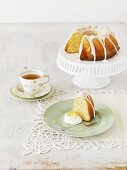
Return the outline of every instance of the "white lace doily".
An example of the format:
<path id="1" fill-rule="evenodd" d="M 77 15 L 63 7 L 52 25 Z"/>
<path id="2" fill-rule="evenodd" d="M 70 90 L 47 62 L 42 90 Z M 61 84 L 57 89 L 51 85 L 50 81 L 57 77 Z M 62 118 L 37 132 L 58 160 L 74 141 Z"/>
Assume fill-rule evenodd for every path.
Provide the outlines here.
<path id="1" fill-rule="evenodd" d="M 56 132 L 49 128 L 45 123 L 43 119 L 43 114 L 46 108 L 56 102 L 67 99 L 68 98 L 73 98 L 74 96 L 74 92 L 70 91 L 60 90 L 55 89 L 53 95 L 46 99 L 39 101 L 38 102 L 38 108 L 35 115 L 33 116 L 34 126 L 31 130 L 23 144 L 24 148 L 25 148 L 24 155 L 31 153 L 38 153 L 36 154 L 46 153 L 50 151 L 55 151 L 72 150 L 76 150 L 81 148 L 85 150 L 88 149 L 101 149 L 119 147 L 119 148 L 127 146 L 127 142 L 126 140 L 106 141 L 101 140 L 99 141 L 94 140 L 96 139 L 88 138 L 73 138 Z M 113 91 L 109 90 L 105 90 L 97 92 L 89 90 L 90 93 L 109 94 L 114 93 Z M 116 94 L 127 94 L 127 92 L 123 90 L 121 90 Z"/>

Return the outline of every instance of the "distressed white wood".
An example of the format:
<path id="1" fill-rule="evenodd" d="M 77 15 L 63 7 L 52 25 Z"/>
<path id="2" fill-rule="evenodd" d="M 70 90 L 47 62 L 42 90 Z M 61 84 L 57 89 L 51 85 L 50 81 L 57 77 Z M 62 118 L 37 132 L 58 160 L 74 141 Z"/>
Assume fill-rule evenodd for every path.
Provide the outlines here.
<path id="1" fill-rule="evenodd" d="M 42 155 L 32 155 L 22 156 L 23 150 L 22 145 L 23 141 L 26 137 L 32 127 L 31 117 L 35 112 L 37 105 L 36 103 L 24 102 L 15 100 L 9 96 L 8 92 L 10 87 L 17 82 L 17 74 L 26 69 L 24 67 L 35 69 L 39 69 L 44 71 L 44 73 L 49 74 L 51 78 L 51 82 L 52 86 L 56 88 L 75 89 L 75 87 L 72 83 L 72 77 L 58 69 L 56 65 L 56 59 L 58 52 L 59 48 L 63 45 L 70 31 L 75 27 L 83 24 L 18 24 L 0 24 L 0 91 L 0 169 L 7 169 L 11 168 L 22 169 L 44 169 L 75 168 L 84 168 L 88 169 L 88 167 L 95 168 L 104 167 L 127 166 L 127 149 L 119 149 L 103 151 L 67 151 L 63 152 L 49 153 Z M 127 71 L 125 71 L 118 75 L 112 77 L 112 83 L 104 89 L 112 89 L 117 90 L 122 88 L 127 91 Z M 111 28 L 116 27 L 120 28 L 120 24 L 111 24 Z M 127 28 L 123 23 L 122 28 Z"/>

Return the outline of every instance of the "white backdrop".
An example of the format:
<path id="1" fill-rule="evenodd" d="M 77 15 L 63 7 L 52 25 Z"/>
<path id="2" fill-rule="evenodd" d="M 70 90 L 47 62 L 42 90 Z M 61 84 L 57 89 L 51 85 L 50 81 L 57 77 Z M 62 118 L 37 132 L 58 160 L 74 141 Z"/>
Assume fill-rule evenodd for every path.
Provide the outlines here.
<path id="1" fill-rule="evenodd" d="M 126 22 L 127 20 L 127 0 L 0 0 L 0 23 L 6 23 L 21 22 L 73 22 L 120 22 L 122 21 Z"/>

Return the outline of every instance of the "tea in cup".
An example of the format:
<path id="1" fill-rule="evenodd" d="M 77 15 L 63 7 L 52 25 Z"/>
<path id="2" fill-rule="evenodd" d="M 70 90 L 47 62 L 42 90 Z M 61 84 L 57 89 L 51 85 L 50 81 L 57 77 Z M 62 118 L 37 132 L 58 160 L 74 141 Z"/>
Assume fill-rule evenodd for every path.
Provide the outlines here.
<path id="1" fill-rule="evenodd" d="M 28 93 L 29 94 L 33 95 L 40 92 L 42 88 L 43 85 L 48 83 L 49 81 L 49 75 L 45 75 L 42 71 L 36 70 L 31 70 L 24 72 L 19 75 L 20 82 L 23 88 L 24 92 Z"/>

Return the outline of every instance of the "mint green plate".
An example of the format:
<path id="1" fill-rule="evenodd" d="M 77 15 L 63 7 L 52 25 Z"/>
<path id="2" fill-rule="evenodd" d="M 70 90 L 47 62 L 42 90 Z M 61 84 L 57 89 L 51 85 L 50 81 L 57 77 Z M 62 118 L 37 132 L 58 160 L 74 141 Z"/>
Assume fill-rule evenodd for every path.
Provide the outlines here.
<path id="1" fill-rule="evenodd" d="M 77 125 L 69 125 L 64 122 L 64 117 L 65 113 L 71 110 L 72 108 L 73 103 L 73 99 L 68 99 L 70 100 L 66 100 L 58 102 L 54 104 L 47 108 L 44 114 L 44 120 L 45 122 L 48 126 L 49 127 L 55 131 L 59 132 L 60 133 L 65 134 L 69 136 L 76 137 L 87 137 L 91 136 L 98 135 L 104 132 L 110 128 L 111 128 L 114 122 L 115 118 L 114 114 L 111 109 L 102 103 L 98 102 L 95 102 L 96 116 L 92 121 L 93 125 L 91 126 L 86 126 L 83 124 L 88 124 L 88 122 L 83 121 L 83 122 Z"/>

